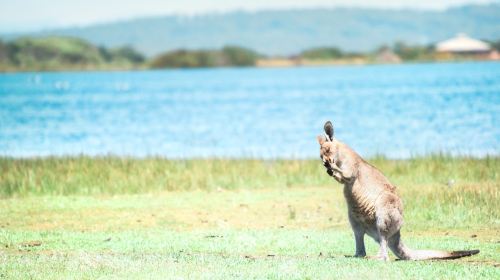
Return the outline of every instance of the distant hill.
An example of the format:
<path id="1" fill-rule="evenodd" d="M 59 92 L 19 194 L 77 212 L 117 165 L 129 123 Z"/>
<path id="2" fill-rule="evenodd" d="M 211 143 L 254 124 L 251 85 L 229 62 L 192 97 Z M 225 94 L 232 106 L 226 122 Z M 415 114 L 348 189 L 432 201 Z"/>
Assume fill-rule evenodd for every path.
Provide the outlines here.
<path id="1" fill-rule="evenodd" d="M 33 38 L 23 37 L 6 43 L 0 41 L 0 72 L 7 71 L 46 71 L 63 70 L 130 69 L 140 66 L 144 61 L 144 56 L 129 47 L 125 47 L 109 49 L 104 47 L 97 47 L 82 39 L 65 37 L 53 37 Z"/>
<path id="2" fill-rule="evenodd" d="M 48 31 L 22 35 L 37 36 L 51 35 L 80 37 L 98 45 L 113 47 L 128 45 L 150 56 L 170 50 L 183 48 L 194 49 L 220 48 L 226 45 L 237 45 L 252 49 L 264 54 L 277 55 L 288 55 L 297 53 L 307 48 L 325 46 L 335 46 L 347 51 L 369 51 L 385 44 L 391 44 L 397 41 L 403 41 L 409 44 L 428 44 L 453 36 L 457 33 L 464 32 L 475 38 L 497 40 L 500 36 L 500 4 L 466 6 L 439 11 L 389 10 L 353 8 L 286 10 L 251 12 L 234 12 L 222 14 L 211 14 L 195 16 L 175 16 L 153 17 L 95 25 L 81 28 L 72 28 Z M 1 36 L 10 40 L 21 35 L 21 33 Z"/>

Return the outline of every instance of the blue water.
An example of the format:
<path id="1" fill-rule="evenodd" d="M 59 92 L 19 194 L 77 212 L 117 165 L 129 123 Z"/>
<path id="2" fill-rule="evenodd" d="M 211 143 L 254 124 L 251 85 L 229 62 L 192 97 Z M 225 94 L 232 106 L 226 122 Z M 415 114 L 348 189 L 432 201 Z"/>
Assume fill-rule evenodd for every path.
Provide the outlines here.
<path id="1" fill-rule="evenodd" d="M 315 136 L 322 133 L 323 122 L 332 120 L 337 138 L 347 143 L 364 156 L 379 154 L 397 158 L 440 152 L 462 155 L 500 155 L 500 63 L 463 63 L 459 64 L 435 64 L 267 69 L 211 69 L 122 72 L 0 74 L 0 155 L 20 157 L 76 154 L 138 156 L 158 155 L 173 158 L 212 157 L 303 158 L 315 158 L 319 155 Z"/>

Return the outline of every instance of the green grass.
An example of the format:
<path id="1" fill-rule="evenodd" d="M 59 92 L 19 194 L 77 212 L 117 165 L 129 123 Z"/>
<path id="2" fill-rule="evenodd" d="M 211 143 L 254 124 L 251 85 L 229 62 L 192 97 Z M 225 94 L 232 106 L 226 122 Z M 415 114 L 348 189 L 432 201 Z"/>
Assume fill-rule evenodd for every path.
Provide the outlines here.
<path id="1" fill-rule="evenodd" d="M 481 255 L 461 261 L 425 262 L 396 262 L 384 263 L 373 260 L 347 258 L 343 255 L 352 252 L 352 238 L 347 232 L 336 230 L 315 231 L 307 230 L 272 230 L 250 231 L 218 230 L 184 233 L 154 230 L 146 232 L 131 231 L 116 233 L 75 233 L 61 232 L 39 233 L 19 233 L 8 239 L 10 252 L 1 257 L 3 265 L 0 272 L 5 278 L 20 279 L 72 279 L 76 278 L 95 279 L 103 276 L 107 278 L 164 279 L 180 278 L 189 279 L 265 278 L 280 279 L 350 279 L 360 277 L 364 279 L 406 279 L 496 279 L 500 276 L 499 269 L 492 264 L 489 259 L 494 259 L 498 262 L 498 247 L 493 244 L 483 245 L 479 242 L 462 240 L 454 237 L 440 237 L 431 242 L 424 238 L 413 237 L 409 239 L 414 243 L 426 247 L 448 247 L 463 248 L 476 246 L 482 249 Z M 26 239 L 44 240 L 41 246 L 31 248 L 20 245 Z M 374 253 L 377 249 L 370 243 L 369 252 Z"/>
<path id="2" fill-rule="evenodd" d="M 354 242 L 348 222 L 341 186 L 326 175 L 319 161 L 203 160 L 174 161 L 159 159 L 86 158 L 0 159 L 0 275 L 0 279 L 146 279 L 215 279 L 239 278 L 276 279 L 381 279 L 498 279 L 500 275 L 500 183 L 498 177 L 500 158 L 471 159 L 436 156 L 397 161 L 377 158 L 370 161 L 384 172 L 397 186 L 405 206 L 405 224 L 403 228 L 403 239 L 411 248 L 452 250 L 481 249 L 480 255 L 453 261 L 392 262 L 386 263 L 372 260 L 345 258 L 354 253 Z M 377 245 L 367 237 L 368 255 L 376 255 Z M 451 187 L 446 184 L 451 180 L 455 182 Z"/>
<path id="3" fill-rule="evenodd" d="M 84 195 L 137 193 L 180 190 L 246 189 L 277 188 L 314 186 L 331 186 L 333 180 L 327 176 L 319 160 L 236 160 L 214 159 L 186 160 L 169 160 L 158 158 L 135 159 L 131 158 L 103 157 L 94 158 L 88 157 L 76 157 L 72 158 L 52 158 L 22 159 L 0 158 L 0 197 L 36 195 L 57 195 L 80 194 Z M 480 159 L 464 158 L 454 158 L 446 156 L 432 156 L 407 160 L 390 160 L 379 157 L 369 161 L 381 170 L 395 184 L 403 188 L 424 184 L 444 187 L 452 179 L 459 185 L 476 184 L 494 184 L 499 181 L 500 157 Z"/>

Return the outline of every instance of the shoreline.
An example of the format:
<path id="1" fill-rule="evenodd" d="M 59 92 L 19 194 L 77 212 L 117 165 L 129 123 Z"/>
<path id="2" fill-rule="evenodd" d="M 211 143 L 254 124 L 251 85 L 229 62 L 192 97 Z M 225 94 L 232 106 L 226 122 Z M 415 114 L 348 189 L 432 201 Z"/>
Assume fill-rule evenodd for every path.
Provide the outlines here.
<path id="1" fill-rule="evenodd" d="M 342 61 L 302 62 L 299 63 L 289 59 L 277 60 L 270 59 L 269 61 L 262 61 L 252 66 L 232 66 L 210 67 L 177 67 L 155 68 L 140 67 L 132 68 L 79 68 L 57 69 L 50 69 L 46 70 L 34 69 L 29 70 L 25 69 L 10 70 L 0 69 L 0 75 L 6 74 L 29 73 L 60 73 L 64 72 L 73 73 L 89 73 L 93 72 L 102 73 L 129 72 L 167 71 L 170 70 L 176 71 L 181 70 L 204 70 L 209 69 L 213 70 L 224 69 L 268 69 L 291 68 L 306 68 L 329 67 L 335 67 L 350 66 L 354 67 L 361 66 L 386 66 L 432 64 L 451 64 L 474 63 L 500 63 L 500 60 L 432 60 L 410 61 L 404 61 L 396 63 L 367 61 L 350 62 Z"/>

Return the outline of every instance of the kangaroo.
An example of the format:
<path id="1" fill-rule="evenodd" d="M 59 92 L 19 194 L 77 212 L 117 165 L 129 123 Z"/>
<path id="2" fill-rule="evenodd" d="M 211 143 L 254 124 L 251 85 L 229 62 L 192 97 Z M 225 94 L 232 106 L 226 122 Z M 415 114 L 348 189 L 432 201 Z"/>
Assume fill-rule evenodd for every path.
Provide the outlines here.
<path id="1" fill-rule="evenodd" d="M 388 261 L 388 247 L 400 260 L 454 259 L 478 254 L 480 250 L 451 251 L 451 252 L 435 250 L 413 250 L 405 246 L 401 239 L 400 230 L 403 224 L 403 207 L 402 202 L 396 191 L 396 187 L 376 168 L 367 162 L 353 150 L 345 144 L 334 138 L 334 130 L 331 122 L 327 121 L 324 126 L 326 136 L 317 136 L 320 147 L 320 156 L 328 174 L 344 186 L 343 190 L 348 208 L 348 217 L 354 234 L 356 249 L 354 257 L 366 257 L 364 239 L 365 233 L 379 243 L 379 251 L 377 256 L 372 258 Z"/>

